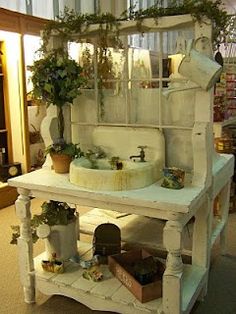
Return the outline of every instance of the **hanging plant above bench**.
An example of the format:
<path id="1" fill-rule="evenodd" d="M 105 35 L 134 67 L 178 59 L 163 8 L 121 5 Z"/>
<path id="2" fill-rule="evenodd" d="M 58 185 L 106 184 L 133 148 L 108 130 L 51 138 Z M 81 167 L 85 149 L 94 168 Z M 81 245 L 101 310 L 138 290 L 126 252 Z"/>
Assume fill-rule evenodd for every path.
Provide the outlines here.
<path id="1" fill-rule="evenodd" d="M 132 7 L 122 13 L 120 17 L 118 18 L 109 13 L 95 14 L 79 14 L 72 10 L 70 11 L 67 7 L 62 15 L 58 17 L 56 21 L 51 21 L 46 24 L 43 35 L 43 41 L 42 50 L 45 50 L 50 37 L 53 33 L 58 35 L 63 42 L 71 41 L 75 40 L 74 35 L 81 35 L 86 34 L 88 30 L 92 25 L 97 24 L 99 25 L 99 32 L 95 35 L 98 36 L 97 44 L 100 48 L 104 49 L 110 46 L 117 48 L 122 46 L 119 35 L 121 22 L 126 21 L 135 21 L 137 26 L 137 30 L 143 33 L 142 24 L 143 19 L 154 18 L 157 24 L 160 17 L 190 14 L 194 20 L 201 22 L 205 21 L 206 18 L 211 21 L 213 28 L 213 36 L 214 46 L 220 43 L 224 42 L 230 18 L 226 11 L 222 0 L 210 1 L 212 0 L 188 0 L 178 1 L 174 0 L 169 3 L 168 7 L 165 8 L 160 5 L 162 1 L 158 1 L 155 5 L 151 6 L 146 9 L 135 10 L 135 7 Z"/>

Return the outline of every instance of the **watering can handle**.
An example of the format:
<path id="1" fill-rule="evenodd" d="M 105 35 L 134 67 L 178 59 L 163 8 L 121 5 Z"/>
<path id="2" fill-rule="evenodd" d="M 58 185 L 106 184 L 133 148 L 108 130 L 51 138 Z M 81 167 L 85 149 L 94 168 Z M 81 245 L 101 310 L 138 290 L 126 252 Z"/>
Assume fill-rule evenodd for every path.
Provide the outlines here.
<path id="1" fill-rule="evenodd" d="M 204 36 L 203 36 L 201 37 L 200 37 L 194 40 L 192 39 L 188 40 L 187 45 L 186 52 L 185 57 L 186 55 L 185 61 L 189 61 L 191 60 L 190 55 L 191 49 L 196 49 L 196 43 L 200 40 L 207 40 L 209 45 L 210 45 L 210 41 L 208 37 Z"/>
<path id="2" fill-rule="evenodd" d="M 213 54 L 211 42 L 209 38 L 210 37 L 205 36 L 201 36 L 194 40 L 193 44 L 193 48 L 197 50 L 198 51 L 199 51 L 196 47 L 197 42 L 200 40 L 202 41 L 202 48 L 203 50 L 206 49 L 206 43 L 209 47 L 211 52 L 211 54 Z M 202 52 L 201 50 L 200 52 Z"/>

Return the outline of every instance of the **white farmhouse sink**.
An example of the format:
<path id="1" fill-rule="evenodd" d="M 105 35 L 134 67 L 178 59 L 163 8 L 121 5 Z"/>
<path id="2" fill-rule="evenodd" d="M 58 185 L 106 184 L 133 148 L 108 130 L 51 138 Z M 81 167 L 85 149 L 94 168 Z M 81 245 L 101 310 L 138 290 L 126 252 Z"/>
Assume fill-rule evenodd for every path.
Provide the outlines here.
<path id="1" fill-rule="evenodd" d="M 70 182 L 81 187 L 93 190 L 101 191 L 105 190 L 110 191 L 116 191 L 136 189 L 148 186 L 152 184 L 158 180 L 161 176 L 162 172 L 162 163 L 157 161 L 143 162 L 134 161 L 122 160 L 123 166 L 123 170 L 112 170 L 108 159 L 97 159 L 97 165 L 98 169 L 91 169 L 91 165 L 90 161 L 83 157 L 73 160 L 71 163 L 69 176 Z"/>

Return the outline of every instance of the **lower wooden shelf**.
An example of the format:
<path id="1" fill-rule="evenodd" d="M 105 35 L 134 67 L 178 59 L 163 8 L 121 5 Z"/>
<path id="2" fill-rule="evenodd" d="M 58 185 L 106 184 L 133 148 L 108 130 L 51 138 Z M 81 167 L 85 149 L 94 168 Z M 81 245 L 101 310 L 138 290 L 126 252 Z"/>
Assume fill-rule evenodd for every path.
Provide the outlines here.
<path id="1" fill-rule="evenodd" d="M 36 287 L 44 294 L 49 295 L 58 294 L 72 298 L 94 310 L 113 311 L 118 313 L 129 314 L 133 313 L 140 314 L 147 313 L 155 314 L 162 308 L 162 298 L 157 299 L 146 303 L 140 303 L 128 289 L 116 278 L 112 274 L 106 265 L 101 266 L 105 278 L 100 282 L 89 281 L 82 276 L 83 270 L 78 264 L 71 262 L 67 262 L 65 266 L 65 272 L 62 274 L 56 274 L 43 271 L 41 267 L 41 260 L 45 258 L 45 252 L 34 258 L 36 274 Z M 183 279 L 182 306 L 182 313 L 189 313 L 189 312 L 197 298 L 200 290 L 207 279 L 207 270 L 201 267 L 189 265 L 184 265 Z M 91 258 L 92 251 L 89 243 L 78 242 L 78 251 L 82 259 L 87 259 Z"/>

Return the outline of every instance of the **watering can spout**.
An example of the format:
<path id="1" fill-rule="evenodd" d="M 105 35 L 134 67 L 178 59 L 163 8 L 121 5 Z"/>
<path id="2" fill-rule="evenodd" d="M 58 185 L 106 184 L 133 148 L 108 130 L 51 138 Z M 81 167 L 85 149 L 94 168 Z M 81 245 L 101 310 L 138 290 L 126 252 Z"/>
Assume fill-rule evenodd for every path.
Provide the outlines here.
<path id="1" fill-rule="evenodd" d="M 164 96 L 168 99 L 169 97 L 172 93 L 185 91 L 193 89 L 197 89 L 201 88 L 195 83 L 191 81 L 183 79 L 184 78 L 180 79 L 172 78 L 168 87 L 163 93 Z"/>

